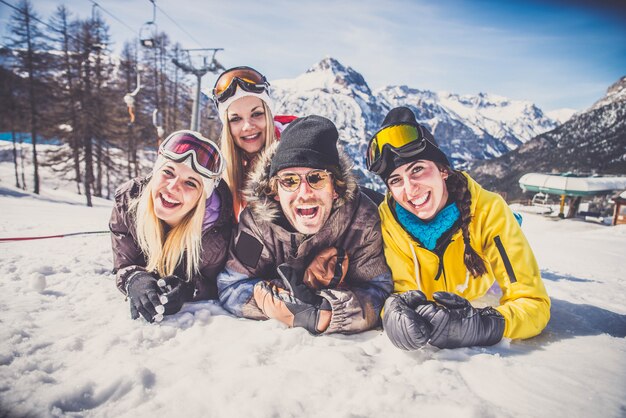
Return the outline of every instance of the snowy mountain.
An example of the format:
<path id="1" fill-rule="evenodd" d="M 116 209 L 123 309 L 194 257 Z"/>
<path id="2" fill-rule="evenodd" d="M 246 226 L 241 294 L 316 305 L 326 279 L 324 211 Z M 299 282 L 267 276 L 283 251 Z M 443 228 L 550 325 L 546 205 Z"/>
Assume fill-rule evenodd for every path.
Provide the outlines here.
<path id="1" fill-rule="evenodd" d="M 376 94 L 389 108 L 403 105 L 410 107 L 416 114 L 419 121 L 429 127 L 444 150 L 458 164 L 475 160 L 490 159 L 501 155 L 517 147 L 538 134 L 554 128 L 557 124 L 554 120 L 548 119 L 538 107 L 528 101 L 514 101 L 503 97 L 481 93 L 475 96 L 461 95 L 445 92 L 420 91 L 403 86 L 385 87 Z"/>
<path id="2" fill-rule="evenodd" d="M 589 111 L 601 108 L 612 103 L 621 102 L 626 100 L 626 76 L 623 76 L 616 82 L 608 88 L 606 96 L 605 96 L 592 105 Z"/>
<path id="3" fill-rule="evenodd" d="M 546 114 L 549 118 L 554 120 L 558 122 L 558 124 L 562 124 L 568 121 L 577 111 L 577 110 L 569 108 L 562 108 L 546 112 Z"/>
<path id="4" fill-rule="evenodd" d="M 506 192 L 511 199 L 522 194 L 517 182 L 522 175 L 528 172 L 570 172 L 581 173 L 626 174 L 626 77 L 623 77 L 609 88 L 606 95 L 587 110 L 576 114 L 564 124 L 551 131 L 539 135 L 513 151 L 499 158 L 474 165 L 471 170 L 479 182 L 488 189 Z"/>
<path id="5" fill-rule="evenodd" d="M 385 115 L 391 108 L 402 105 L 410 107 L 416 115 L 419 122 L 425 124 L 434 134 L 440 145 L 459 167 L 471 161 L 495 158 L 519 146 L 538 134 L 554 128 L 559 123 L 548 117 L 532 103 L 525 101 L 517 101 L 483 93 L 474 96 L 415 89 L 407 86 L 387 86 L 373 93 L 361 74 L 350 67 L 345 66 L 335 59 L 327 57 L 315 65 L 305 73 L 295 78 L 272 81 L 272 92 L 277 104 L 277 113 L 299 115 L 318 114 L 328 117 L 336 123 L 349 152 L 354 158 L 358 174 L 368 177 L 364 164 L 365 148 L 370 137 L 379 127 Z"/>
<path id="6" fill-rule="evenodd" d="M 325 58 L 303 74 L 293 79 L 272 81 L 272 94 L 277 103 L 276 114 L 290 114 L 300 116 L 315 114 L 325 116 L 334 121 L 338 128 L 346 150 L 354 159 L 356 172 L 364 183 L 371 183 L 367 179 L 369 175 L 364 162 L 365 150 L 369 137 L 377 129 L 386 113 L 386 109 L 380 106 L 361 74 L 331 58 Z"/>

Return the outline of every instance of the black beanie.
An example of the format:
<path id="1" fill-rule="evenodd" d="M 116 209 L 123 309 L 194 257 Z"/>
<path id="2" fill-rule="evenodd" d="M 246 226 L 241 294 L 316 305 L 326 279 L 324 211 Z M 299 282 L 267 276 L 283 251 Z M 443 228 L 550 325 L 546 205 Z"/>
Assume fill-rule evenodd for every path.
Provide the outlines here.
<path id="1" fill-rule="evenodd" d="M 316 169 L 326 169 L 336 174 L 340 171 L 340 162 L 337 148 L 338 132 L 333 122 L 321 116 L 313 115 L 299 118 L 290 123 L 282 133 L 278 147 L 271 161 L 270 172 L 271 178 L 280 170 L 293 167 L 306 167 Z"/>
<path id="2" fill-rule="evenodd" d="M 439 147 L 435 139 L 426 127 L 418 123 L 413 112 L 407 107 L 402 106 L 394 108 L 388 112 L 383 121 L 379 131 L 387 127 L 401 125 L 408 125 L 418 127 L 426 140 L 426 147 L 418 154 L 414 156 L 404 158 L 392 152 L 388 153 L 387 165 L 384 171 L 378 175 L 385 181 L 397 167 L 418 160 L 427 160 L 442 164 L 451 167 L 449 160 Z"/>

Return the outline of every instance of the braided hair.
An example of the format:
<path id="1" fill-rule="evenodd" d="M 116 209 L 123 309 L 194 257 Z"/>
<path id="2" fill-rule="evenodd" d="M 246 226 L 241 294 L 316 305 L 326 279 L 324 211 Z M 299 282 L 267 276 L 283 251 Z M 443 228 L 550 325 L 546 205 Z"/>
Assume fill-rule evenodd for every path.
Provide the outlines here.
<path id="1" fill-rule="evenodd" d="M 471 274 L 475 277 L 479 277 L 486 273 L 486 267 L 484 261 L 471 245 L 469 230 L 469 224 L 472 217 L 470 212 L 471 200 L 471 195 L 468 186 L 468 180 L 461 172 L 436 163 L 440 170 L 448 173 L 446 184 L 450 201 L 456 202 L 460 213 L 460 217 L 462 234 L 465 246 L 464 257 L 464 263 Z"/>

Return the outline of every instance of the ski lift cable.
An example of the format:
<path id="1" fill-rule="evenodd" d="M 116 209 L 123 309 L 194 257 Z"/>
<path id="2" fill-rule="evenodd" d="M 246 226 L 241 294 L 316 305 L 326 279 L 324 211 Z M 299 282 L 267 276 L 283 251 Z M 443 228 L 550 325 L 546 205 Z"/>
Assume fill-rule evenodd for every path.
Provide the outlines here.
<path id="1" fill-rule="evenodd" d="M 62 34 L 63 32 L 59 29 L 40 19 L 36 17 L 31 14 L 30 19 L 34 20 L 45 26 L 55 32 Z M 84 41 L 69 34 L 66 34 L 68 38 L 72 39 L 87 48 L 92 47 Z M 4 4 L 8 6 L 18 12 L 24 14 L 23 10 L 20 9 L 4 0 L 0 0 L 0 3 Z"/>
<path id="2" fill-rule="evenodd" d="M 166 17 L 184 33 L 199 46 L 202 46 L 200 42 L 199 42 L 188 32 L 179 24 L 171 17 L 161 8 L 156 4 L 154 0 L 147 0 L 154 4 L 155 7 Z"/>
<path id="3" fill-rule="evenodd" d="M 136 34 L 136 31 L 130 26 L 124 22 L 112 13 L 104 8 L 98 3 L 94 0 L 89 0 L 92 4 L 98 7 L 107 14 L 120 23 L 128 29 L 134 34 Z"/>

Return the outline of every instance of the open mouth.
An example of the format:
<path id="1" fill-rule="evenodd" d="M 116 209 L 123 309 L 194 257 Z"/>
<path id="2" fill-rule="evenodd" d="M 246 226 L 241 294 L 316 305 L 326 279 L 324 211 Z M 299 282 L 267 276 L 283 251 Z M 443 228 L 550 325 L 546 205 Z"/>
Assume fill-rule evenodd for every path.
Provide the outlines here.
<path id="1" fill-rule="evenodd" d="M 409 204 L 416 208 L 420 208 L 422 206 L 429 200 L 431 192 L 427 192 L 427 193 L 418 198 L 413 199 L 409 200 Z"/>
<path id="2" fill-rule="evenodd" d="M 260 132 L 259 132 L 252 135 L 243 136 L 239 137 L 245 142 L 251 142 L 256 140 L 260 138 L 261 134 Z"/>
<path id="3" fill-rule="evenodd" d="M 319 211 L 319 206 L 315 205 L 302 205 L 296 207 L 296 214 L 301 217 L 306 219 L 310 219 L 315 217 Z"/>
<path id="4" fill-rule="evenodd" d="M 165 208 L 173 208 L 181 204 L 181 202 L 176 200 L 161 193 L 160 195 L 160 199 L 162 204 Z"/>

